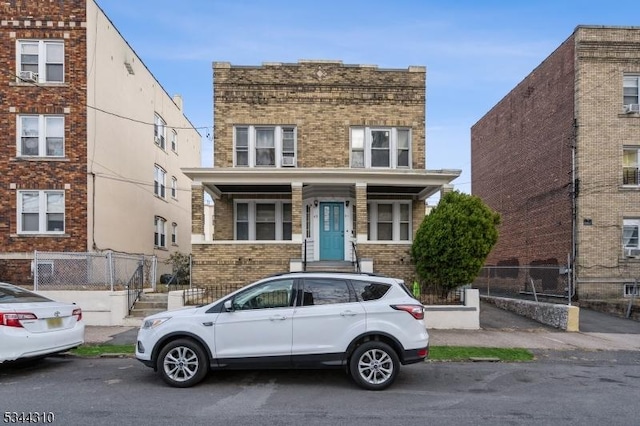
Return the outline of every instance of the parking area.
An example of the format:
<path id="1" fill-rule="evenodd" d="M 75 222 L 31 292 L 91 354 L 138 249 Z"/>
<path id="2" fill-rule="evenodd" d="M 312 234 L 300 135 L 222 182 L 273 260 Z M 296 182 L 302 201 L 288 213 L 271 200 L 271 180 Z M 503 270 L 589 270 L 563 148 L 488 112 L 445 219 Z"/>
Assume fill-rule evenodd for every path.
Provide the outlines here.
<path id="1" fill-rule="evenodd" d="M 480 302 L 480 327 L 484 330 L 527 330 L 557 332 L 562 332 L 562 331 L 506 310 L 501 309 L 490 303 Z M 635 334 L 640 334 L 640 322 L 603 313 L 587 309 L 581 308 L 580 313 L 579 324 L 580 332 L 587 333 Z"/>

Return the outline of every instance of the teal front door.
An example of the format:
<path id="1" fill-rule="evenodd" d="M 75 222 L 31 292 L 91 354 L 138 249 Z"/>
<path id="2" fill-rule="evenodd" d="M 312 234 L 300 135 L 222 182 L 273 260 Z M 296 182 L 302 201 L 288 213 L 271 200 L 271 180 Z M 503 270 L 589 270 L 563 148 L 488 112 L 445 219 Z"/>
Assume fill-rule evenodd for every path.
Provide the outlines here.
<path id="1" fill-rule="evenodd" d="M 343 203 L 333 202 L 320 202 L 320 260 L 344 260 L 344 207 Z"/>

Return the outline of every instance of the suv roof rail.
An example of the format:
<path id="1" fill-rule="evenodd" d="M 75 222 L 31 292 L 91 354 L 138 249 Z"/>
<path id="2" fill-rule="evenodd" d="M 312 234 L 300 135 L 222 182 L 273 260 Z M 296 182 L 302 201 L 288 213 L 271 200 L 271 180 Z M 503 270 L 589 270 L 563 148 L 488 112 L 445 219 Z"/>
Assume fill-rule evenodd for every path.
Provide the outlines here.
<path id="1" fill-rule="evenodd" d="M 283 272 L 272 274 L 267 277 L 274 277 L 291 274 L 333 274 L 356 275 L 362 275 L 375 277 L 390 278 L 389 276 L 382 274 L 370 272 L 343 271 L 337 270 L 326 270 L 310 271 L 299 271 Z"/>

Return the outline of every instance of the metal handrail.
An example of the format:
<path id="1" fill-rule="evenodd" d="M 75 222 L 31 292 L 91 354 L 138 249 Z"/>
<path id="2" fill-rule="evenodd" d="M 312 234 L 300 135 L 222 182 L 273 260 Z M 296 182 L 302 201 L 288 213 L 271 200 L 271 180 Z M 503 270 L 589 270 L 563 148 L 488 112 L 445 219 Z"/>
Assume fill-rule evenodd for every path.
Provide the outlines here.
<path id="1" fill-rule="evenodd" d="M 127 292 L 128 306 L 129 314 L 131 314 L 131 311 L 136 302 L 140 297 L 143 290 L 143 266 L 144 265 L 140 264 L 129 281 L 126 286 Z"/>
<path id="2" fill-rule="evenodd" d="M 355 241 L 351 241 L 352 247 L 354 260 L 354 264 L 356 269 L 356 272 L 360 273 L 361 272 L 361 268 L 359 256 L 357 250 Z"/>
<path id="3" fill-rule="evenodd" d="M 306 271 L 307 265 L 307 240 L 305 239 L 303 243 L 303 271 Z"/>

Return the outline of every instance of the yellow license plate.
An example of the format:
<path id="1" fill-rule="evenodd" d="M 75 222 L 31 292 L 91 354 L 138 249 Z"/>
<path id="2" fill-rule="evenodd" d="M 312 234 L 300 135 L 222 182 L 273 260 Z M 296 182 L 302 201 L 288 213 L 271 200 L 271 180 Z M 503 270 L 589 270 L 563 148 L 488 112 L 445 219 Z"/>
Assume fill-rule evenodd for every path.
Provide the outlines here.
<path id="1" fill-rule="evenodd" d="M 58 328 L 62 327 L 63 323 L 62 318 L 56 317 L 54 318 L 48 318 L 46 319 L 48 327 L 48 328 L 52 329 L 53 328 Z"/>

